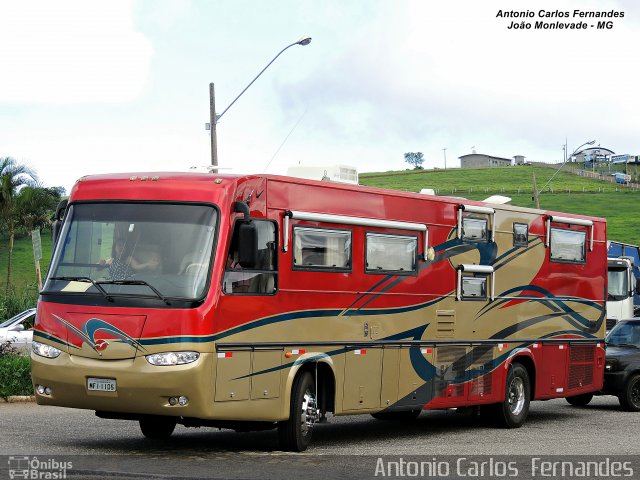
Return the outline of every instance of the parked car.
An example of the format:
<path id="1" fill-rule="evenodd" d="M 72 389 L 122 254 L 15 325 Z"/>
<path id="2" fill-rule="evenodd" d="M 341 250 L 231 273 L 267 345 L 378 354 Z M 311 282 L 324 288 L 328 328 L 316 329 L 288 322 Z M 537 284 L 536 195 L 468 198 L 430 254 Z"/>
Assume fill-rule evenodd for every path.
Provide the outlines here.
<path id="1" fill-rule="evenodd" d="M 0 324 L 0 343 L 10 342 L 15 347 L 22 351 L 30 351 L 33 333 L 33 329 L 36 313 L 36 308 L 31 308 L 7 320 Z"/>
<path id="2" fill-rule="evenodd" d="M 606 356 L 603 391 L 596 393 L 602 395 L 613 395 L 618 397 L 621 406 L 628 411 L 640 411 L 640 318 L 623 320 L 616 324 L 606 336 Z M 595 394 L 589 393 L 566 398 L 571 405 L 582 406 L 587 405 Z"/>
<path id="3" fill-rule="evenodd" d="M 607 349 L 606 353 L 604 393 L 618 396 L 622 407 L 630 411 L 640 411 L 640 318 L 620 321 L 609 333 L 606 338 Z"/>

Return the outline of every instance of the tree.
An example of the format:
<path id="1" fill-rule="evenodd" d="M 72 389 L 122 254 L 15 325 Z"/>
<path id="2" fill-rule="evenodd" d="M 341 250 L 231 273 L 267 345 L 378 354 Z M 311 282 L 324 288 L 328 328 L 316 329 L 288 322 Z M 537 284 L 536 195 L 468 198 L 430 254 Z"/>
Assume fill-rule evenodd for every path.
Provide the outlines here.
<path id="1" fill-rule="evenodd" d="M 421 152 L 408 152 L 404 154 L 405 163 L 406 162 L 410 164 L 414 166 L 414 169 L 422 169 L 422 163 L 424 162 L 423 153 Z"/>
<path id="2" fill-rule="evenodd" d="M 51 224 L 51 212 L 55 210 L 64 193 L 64 189 L 60 187 L 45 187 L 39 184 L 35 184 L 31 186 L 26 186 L 21 189 L 15 199 L 15 210 L 17 214 L 17 222 L 16 226 L 27 234 L 37 228 L 43 228 Z"/>
<path id="3" fill-rule="evenodd" d="M 8 293 L 10 286 L 10 281 L 12 270 L 12 257 L 15 235 L 19 220 L 19 214 L 16 207 L 16 198 L 21 188 L 34 185 L 37 180 L 36 175 L 29 168 L 24 165 L 20 164 L 14 159 L 10 157 L 0 158 L 0 219 L 6 230 L 8 235 L 8 259 L 6 289 Z"/>

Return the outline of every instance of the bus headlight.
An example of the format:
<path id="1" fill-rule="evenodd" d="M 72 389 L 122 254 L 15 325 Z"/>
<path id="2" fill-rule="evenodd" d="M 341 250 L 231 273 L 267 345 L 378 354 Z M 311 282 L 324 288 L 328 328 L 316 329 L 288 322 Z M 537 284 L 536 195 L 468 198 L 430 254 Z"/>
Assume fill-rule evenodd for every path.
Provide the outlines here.
<path id="1" fill-rule="evenodd" d="M 188 364 L 194 362 L 198 359 L 200 354 L 198 352 L 188 351 L 182 352 L 167 352 L 152 354 L 145 357 L 150 364 L 156 366 L 168 366 Z"/>
<path id="2" fill-rule="evenodd" d="M 45 344 L 40 343 L 36 341 L 32 341 L 32 349 L 34 353 L 40 356 L 48 358 L 57 358 L 62 352 L 61 350 L 55 347 Z"/>

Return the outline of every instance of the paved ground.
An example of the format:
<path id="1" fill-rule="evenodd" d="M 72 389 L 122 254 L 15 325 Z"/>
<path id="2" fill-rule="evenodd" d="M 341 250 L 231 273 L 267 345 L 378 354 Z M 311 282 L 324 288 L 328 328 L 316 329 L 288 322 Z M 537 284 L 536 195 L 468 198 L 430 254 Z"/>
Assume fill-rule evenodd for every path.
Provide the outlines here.
<path id="1" fill-rule="evenodd" d="M 132 478 L 282 478 L 303 476 L 307 479 L 320 478 L 366 478 L 374 476 L 378 457 L 385 454 L 389 460 L 419 456 L 424 461 L 455 461 L 458 456 L 488 455 L 505 460 L 520 455 L 567 455 L 574 459 L 583 454 L 599 461 L 613 455 L 632 455 L 635 460 L 640 459 L 640 413 L 621 412 L 615 397 L 596 397 L 587 408 L 570 407 L 563 399 L 533 403 L 527 423 L 521 429 L 509 430 L 492 428 L 468 416 L 451 411 L 423 412 L 417 421 L 407 424 L 378 421 L 367 415 L 330 418 L 330 423 L 316 426 L 311 447 L 303 454 L 293 454 L 279 451 L 276 432 L 247 433 L 178 427 L 170 440 L 159 442 L 144 440 L 135 422 L 98 419 L 93 412 L 40 406 L 32 404 L 0 404 L 0 455 L 25 456 L 63 460 L 68 457 L 77 463 L 70 473 L 76 478 L 96 478 L 109 475 Z M 7 463 L 0 458 L 0 478 L 8 478 Z M 633 476 L 640 478 L 640 460 Z"/>

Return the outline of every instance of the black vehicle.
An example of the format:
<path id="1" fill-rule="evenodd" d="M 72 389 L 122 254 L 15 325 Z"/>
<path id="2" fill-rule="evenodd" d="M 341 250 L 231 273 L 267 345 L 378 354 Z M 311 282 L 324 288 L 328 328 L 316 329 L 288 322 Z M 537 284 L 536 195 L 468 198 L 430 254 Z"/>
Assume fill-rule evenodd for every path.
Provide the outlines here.
<path id="1" fill-rule="evenodd" d="M 640 411 L 640 318 L 620 321 L 606 336 L 606 358 L 603 390 L 597 394 L 618 396 L 621 407 L 628 411 Z M 566 398 L 571 405 L 583 406 L 589 403 L 593 397 L 593 393 L 589 393 Z"/>

